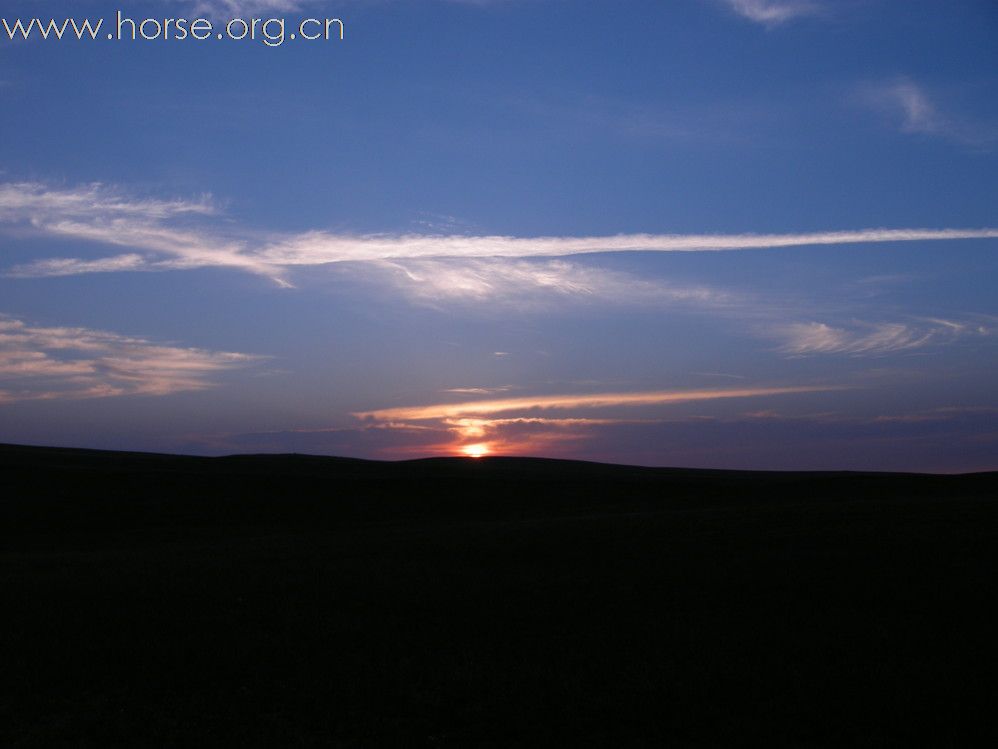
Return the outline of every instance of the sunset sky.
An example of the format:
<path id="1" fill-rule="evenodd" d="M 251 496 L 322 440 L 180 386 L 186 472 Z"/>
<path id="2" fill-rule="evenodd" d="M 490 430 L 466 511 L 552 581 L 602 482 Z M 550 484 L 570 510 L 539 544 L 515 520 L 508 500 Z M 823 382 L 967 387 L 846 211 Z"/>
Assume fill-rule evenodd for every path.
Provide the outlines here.
<path id="1" fill-rule="evenodd" d="M 345 39 L 314 42 L 69 40 L 0 41 L 0 442 L 191 453 L 295 452 L 389 459 L 444 455 L 537 455 L 652 465 L 764 469 L 995 470 L 998 464 L 998 7 L 993 0 L 416 0 L 4 1 L 3 19 L 98 18 L 253 17 L 342 18 Z"/>

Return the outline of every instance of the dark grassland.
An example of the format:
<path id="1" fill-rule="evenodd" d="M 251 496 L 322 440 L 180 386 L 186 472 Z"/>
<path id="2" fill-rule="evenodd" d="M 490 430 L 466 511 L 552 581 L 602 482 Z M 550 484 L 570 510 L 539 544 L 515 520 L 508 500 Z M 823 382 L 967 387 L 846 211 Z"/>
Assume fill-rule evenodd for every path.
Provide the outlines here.
<path id="1" fill-rule="evenodd" d="M 989 746 L 998 736 L 998 655 L 995 578 L 998 555 L 998 473 L 963 476 L 739 473 L 635 468 L 527 459 L 435 460 L 390 464 L 296 456 L 254 456 L 211 459 L 0 446 L 0 601 L 0 746 L 222 745 L 425 746 Z"/>

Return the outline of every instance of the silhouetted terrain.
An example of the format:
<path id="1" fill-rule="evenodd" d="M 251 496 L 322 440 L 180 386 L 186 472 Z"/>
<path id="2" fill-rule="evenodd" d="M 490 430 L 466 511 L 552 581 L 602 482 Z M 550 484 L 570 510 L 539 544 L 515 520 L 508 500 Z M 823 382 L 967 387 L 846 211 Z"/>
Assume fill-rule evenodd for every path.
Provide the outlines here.
<path id="1" fill-rule="evenodd" d="M 983 745 L 998 737 L 994 714 L 998 696 L 995 574 L 998 569 L 998 473 L 961 476 L 747 473 L 636 468 L 531 459 L 442 459 L 391 464 L 298 456 L 248 456 L 216 459 L 0 446 L 2 540 L 0 746 L 216 745 L 433 746 L 830 746 Z"/>

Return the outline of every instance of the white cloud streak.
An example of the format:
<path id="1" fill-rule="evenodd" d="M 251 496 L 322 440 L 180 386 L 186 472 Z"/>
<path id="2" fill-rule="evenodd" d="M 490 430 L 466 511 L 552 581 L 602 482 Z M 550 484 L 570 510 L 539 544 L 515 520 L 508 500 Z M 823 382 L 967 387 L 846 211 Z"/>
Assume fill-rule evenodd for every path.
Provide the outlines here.
<path id="1" fill-rule="evenodd" d="M 438 236 L 416 235 L 340 235 L 323 232 L 306 233 L 263 248 L 257 256 L 260 260 L 282 267 L 356 261 L 393 260 L 424 258 L 470 258 L 503 257 L 511 258 L 558 257 L 586 254 L 632 252 L 704 252 L 917 241 L 998 238 L 998 228 L 979 229 L 865 229 L 861 230 L 781 234 L 628 234 L 586 237 Z"/>
<path id="2" fill-rule="evenodd" d="M 794 355 L 836 354 L 863 355 L 886 354 L 920 349 L 930 345 L 951 343 L 963 338 L 991 336 L 995 330 L 985 325 L 941 319 L 929 319 L 916 323 L 899 322 L 859 323 L 850 328 L 836 327 L 821 322 L 804 322 L 777 326 L 772 334 L 784 341 L 780 348 L 783 353 Z"/>
<path id="3" fill-rule="evenodd" d="M 378 261 L 364 266 L 366 278 L 375 270 L 375 279 L 389 284 L 413 301 L 434 306 L 437 302 L 478 304 L 486 301 L 492 304 L 524 306 L 546 305 L 554 299 L 571 298 L 576 301 L 615 303 L 625 300 L 631 304 L 681 305 L 686 304 L 719 308 L 737 302 L 732 294 L 701 285 L 679 285 L 660 280 L 646 280 L 627 273 L 573 263 L 565 260 L 533 260 L 482 258 L 465 259 L 429 259 L 398 261 Z"/>
<path id="4" fill-rule="evenodd" d="M 726 4 L 735 12 L 745 18 L 754 22 L 769 26 L 779 25 L 801 17 L 810 16 L 820 13 L 822 9 L 819 4 L 805 0 L 725 0 Z"/>
<path id="5" fill-rule="evenodd" d="M 22 267 L 15 267 L 8 275 L 12 277 L 51 277 L 72 276 L 93 273 L 101 273 L 127 271 L 138 271 L 149 270 L 147 259 L 142 255 L 133 253 L 91 260 L 85 260 L 70 258 L 57 258 L 38 261 Z"/>
<path id="6" fill-rule="evenodd" d="M 266 232 L 233 229 L 228 223 L 214 219 L 217 213 L 209 197 L 191 201 L 132 199 L 99 184 L 64 189 L 23 182 L 0 184 L 0 224 L 28 229 L 42 235 L 126 248 L 131 252 L 102 259 L 48 258 L 10 268 L 5 275 L 16 277 L 35 277 L 124 270 L 162 270 L 226 267 L 262 275 L 288 286 L 288 272 L 297 267 L 354 262 L 394 262 L 435 259 L 552 258 L 598 253 L 643 252 L 707 252 L 919 241 L 998 238 L 998 229 L 881 229 L 778 234 L 629 234 L 584 237 L 564 236 L 530 237 L 405 234 L 352 235 L 317 231 L 281 236 Z M 453 289 L 465 283 L 465 293 L 473 295 L 482 287 L 473 265 L 463 270 L 463 280 L 453 275 Z M 512 265 L 503 271 L 511 284 L 519 274 L 531 274 L 532 283 L 543 283 L 544 269 Z M 551 275 L 549 285 L 585 284 L 585 278 L 565 278 L 566 265 Z M 410 267 L 407 272 L 420 275 L 419 268 Z"/>
<path id="7" fill-rule="evenodd" d="M 910 82 L 901 82 L 888 87 L 884 92 L 890 101 L 898 107 L 903 118 L 902 123 L 902 129 L 909 132 L 935 133 L 943 129 L 945 125 L 936 108 L 922 89 Z"/>
<path id="8" fill-rule="evenodd" d="M 757 317 L 755 335 L 780 341 L 778 352 L 794 356 L 830 354 L 875 355 L 906 351 L 990 334 L 990 326 L 952 320 L 853 322 L 844 325 L 817 321 L 775 322 L 771 307 L 732 292 L 694 284 L 681 285 L 568 261 L 569 256 L 593 253 L 742 251 L 758 249 L 898 242 L 998 238 L 998 229 L 889 229 L 783 234 L 632 234 L 598 237 L 533 237 L 442 235 L 348 235 L 317 231 L 283 236 L 258 232 L 235 232 L 221 219 L 210 197 L 168 200 L 132 197 L 98 183 L 60 189 L 35 182 L 0 183 L 0 223 L 14 231 L 125 248 L 128 252 L 99 258 L 47 258 L 9 268 L 7 277 L 50 277 L 125 271 L 154 271 L 218 267 L 231 268 L 262 275 L 288 287 L 294 268 L 340 264 L 346 272 L 391 285 L 413 301 L 426 304 L 481 303 L 512 305 L 526 309 L 560 298 L 616 304 L 646 304 L 708 309 L 717 314 Z M 913 118 L 924 116 L 917 101 L 911 105 Z"/>
<path id="9" fill-rule="evenodd" d="M 165 200 L 128 197 L 99 183 L 94 183 L 63 189 L 35 182 L 16 182 L 12 183 L 0 183 L 0 221 L 17 221 L 28 220 L 42 224 L 75 218 L 136 216 L 148 220 L 159 220 L 185 214 L 209 215 L 215 213 L 209 196 L 203 196 L 196 200 Z"/>
<path id="10" fill-rule="evenodd" d="M 152 342 L 146 339 L 86 328 L 33 326 L 14 318 L 0 316 L 0 404 L 37 400 L 80 399 L 129 395 L 161 396 L 183 391 L 201 390 L 212 386 L 211 377 L 225 371 L 247 366 L 260 361 L 261 357 L 245 354 L 180 347 Z"/>
<path id="11" fill-rule="evenodd" d="M 93 260 L 74 258 L 50 258 L 11 268 L 5 274 L 11 277 L 45 277 L 101 272 L 186 269 L 204 267 L 230 267 L 270 277 L 282 284 L 281 270 L 255 258 L 245 238 L 229 236 L 214 225 L 204 226 L 205 220 L 219 214 L 209 195 L 193 200 L 165 200 L 128 197 L 113 188 L 97 183 L 71 187 L 56 187 L 34 182 L 0 183 L 0 223 L 16 228 L 25 228 L 40 235 L 127 248 L 134 252 Z"/>
<path id="12" fill-rule="evenodd" d="M 301 9 L 306 3 L 302 0 L 179 0 L 182 4 L 190 8 L 189 12 L 192 18 L 201 17 L 207 17 L 223 19 L 227 20 L 237 18 L 247 19 L 260 17 L 268 13 L 270 18 L 273 14 L 288 13 Z"/>
<path id="13" fill-rule="evenodd" d="M 906 78 L 863 86 L 859 93 L 860 100 L 873 109 L 884 113 L 897 121 L 899 129 L 905 133 L 941 137 L 969 146 L 981 148 L 994 144 L 998 139 L 998 125 L 974 120 L 967 117 L 942 112 L 925 88 Z"/>

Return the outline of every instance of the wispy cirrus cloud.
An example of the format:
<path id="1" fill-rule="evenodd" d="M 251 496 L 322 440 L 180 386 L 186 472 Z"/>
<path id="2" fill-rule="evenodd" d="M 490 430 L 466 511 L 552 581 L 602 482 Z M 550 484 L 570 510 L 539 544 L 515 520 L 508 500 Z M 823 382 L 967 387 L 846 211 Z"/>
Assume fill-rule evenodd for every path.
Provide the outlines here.
<path id="1" fill-rule="evenodd" d="M 974 322 L 939 319 L 928 319 L 912 322 L 882 322 L 870 323 L 856 322 L 850 327 L 839 327 L 819 322 L 801 322 L 777 325 L 770 333 L 783 340 L 779 351 L 793 355 L 840 354 L 859 355 L 886 354 L 921 349 L 928 346 L 949 343 L 966 338 L 991 336 L 995 332 L 992 326 L 980 321 Z"/>
<path id="2" fill-rule="evenodd" d="M 514 306 L 521 309 L 547 305 L 560 300 L 617 304 L 682 305 L 717 308 L 735 305 L 739 301 L 734 293 L 700 284 L 674 283 L 659 279 L 650 280 L 606 268 L 562 260 L 502 258 L 474 258 L 464 259 L 445 258 L 393 261 L 375 261 L 363 265 L 360 270 L 365 279 L 391 287 L 411 301 L 431 306 L 460 304 Z"/>
<path id="3" fill-rule="evenodd" d="M 505 385 L 504 386 L 488 387 L 469 387 L 447 388 L 441 392 L 469 395 L 488 395 L 502 392 L 506 392 L 513 389 L 513 386 Z"/>
<path id="4" fill-rule="evenodd" d="M 642 305 L 694 310 L 729 319 L 755 337 L 780 341 L 777 351 L 789 355 L 876 355 L 905 351 L 986 335 L 993 325 L 966 319 L 841 321 L 841 315 L 829 307 L 823 319 L 805 316 L 808 311 L 786 300 L 760 299 L 735 290 L 616 271 L 592 261 L 575 262 L 571 256 L 595 253 L 742 251 L 757 249 L 916 241 L 944 241 L 998 237 L 998 229 L 882 229 L 786 234 L 632 234 L 597 237 L 531 237 L 409 234 L 353 235 L 316 231 L 289 235 L 239 228 L 225 218 L 209 195 L 188 199 L 165 199 L 130 196 L 121 190 L 98 184 L 59 188 L 33 182 L 0 183 L 0 221 L 14 237 L 26 233 L 124 248 L 124 253 L 95 258 L 67 257 L 44 258 L 7 269 L 7 277 L 50 277 L 125 271 L 156 271 L 220 267 L 255 273 L 290 288 L 296 269 L 338 265 L 347 278 L 392 287 L 410 301 L 432 306 L 463 304 L 485 309 L 537 309 L 565 299 L 584 303 Z"/>
<path id="5" fill-rule="evenodd" d="M 132 395 L 160 396 L 184 391 L 201 390 L 212 386 L 212 377 L 226 371 L 248 366 L 260 361 L 262 357 L 247 354 L 210 351 L 158 343 L 142 338 L 86 328 L 70 327 L 34 326 L 12 317 L 0 316 L 0 404 L 32 400 L 80 399 Z"/>
<path id="6" fill-rule="evenodd" d="M 964 239 L 998 238 L 998 229 L 873 229 L 792 234 L 670 235 L 638 234 L 591 237 L 543 237 L 410 235 L 356 235 L 310 232 L 272 241 L 258 237 L 253 241 L 227 239 L 205 231 L 187 231 L 142 220 L 136 223 L 121 219 L 110 221 L 36 223 L 36 228 L 54 235 L 128 247 L 146 252 L 146 261 L 141 267 L 129 260 L 129 270 L 171 270 L 207 267 L 228 267 L 264 275 L 286 285 L 285 274 L 293 268 L 337 263 L 397 261 L 427 259 L 537 258 L 624 252 L 705 252 L 918 241 L 948 241 Z M 7 274 L 16 277 L 41 277 L 54 274 L 62 275 L 75 265 L 65 257 L 15 266 Z M 124 262 L 120 256 L 107 259 L 107 269 L 119 269 Z M 80 266 L 92 272 L 102 265 Z"/>
<path id="7" fill-rule="evenodd" d="M 130 196 L 112 187 L 97 183 L 64 187 L 32 182 L 0 182 L 0 224 L 6 224 L 14 231 L 26 231 L 47 236 L 127 248 L 132 251 L 125 254 L 96 259 L 66 258 L 48 258 L 11 268 L 5 274 L 10 277 L 34 277 L 61 276 L 101 272 L 170 270 L 206 267 L 229 267 L 268 276 L 281 284 L 280 270 L 255 258 L 246 239 L 205 221 L 220 214 L 209 195 L 191 200 L 177 199 L 167 200 Z"/>
<path id="8" fill-rule="evenodd" d="M 149 220 L 160 220 L 186 214 L 210 215 L 217 212 L 208 195 L 193 200 L 144 198 L 129 196 L 99 183 L 94 183 L 62 188 L 35 182 L 0 183 L 0 221 L 17 221 L 28 220 L 42 224 L 98 216 L 108 218 L 134 216 Z"/>
<path id="9" fill-rule="evenodd" d="M 561 257 L 586 254 L 632 252 L 705 252 L 916 241 L 998 238 L 998 229 L 881 229 L 773 234 L 624 234 L 605 236 L 547 236 L 537 237 L 441 235 L 343 235 L 317 231 L 297 235 L 261 248 L 257 256 L 262 260 L 282 267 L 356 261 L 397 260 L 428 258 L 472 258 L 505 257 L 510 258 Z"/>
<path id="10" fill-rule="evenodd" d="M 288 13 L 297 11 L 309 4 L 315 4 L 316 0 L 174 0 L 187 7 L 192 17 L 201 17 L 205 16 L 225 19 L 258 17 L 262 14 Z"/>
<path id="11" fill-rule="evenodd" d="M 709 252 L 899 242 L 998 238 L 998 229 L 872 229 L 778 234 L 622 234 L 606 236 L 544 236 L 536 237 L 410 234 L 346 234 L 320 231 L 286 234 L 235 226 L 222 218 L 210 198 L 171 200 L 132 198 L 111 187 L 97 184 L 59 188 L 38 183 L 0 183 L 0 224 L 48 236 L 125 248 L 129 252 L 104 258 L 45 258 L 6 269 L 9 277 L 38 277 L 112 271 L 145 271 L 224 267 L 259 274 L 289 287 L 288 275 L 296 268 L 337 263 L 365 263 L 414 261 L 554 258 L 599 253 L 644 252 Z M 552 287 L 586 286 L 586 279 L 572 276 L 570 266 L 528 269 L 526 265 L 491 266 L 481 264 L 463 269 L 436 267 L 450 276 L 452 290 L 462 287 L 471 295 L 484 288 L 481 278 L 505 276 L 503 283 L 515 283 L 518 276 L 543 285 L 546 272 Z M 416 266 L 396 265 L 398 270 L 416 276 L 432 277 Z"/>
<path id="12" fill-rule="evenodd" d="M 25 266 L 17 266 L 8 273 L 8 277 L 22 277 L 27 278 L 73 276 L 94 273 L 105 273 L 127 271 L 141 271 L 154 270 L 149 265 L 145 256 L 139 254 L 132 253 L 91 260 L 73 258 L 56 258 L 37 261 Z"/>
<path id="13" fill-rule="evenodd" d="M 942 111 L 926 88 L 907 78 L 901 78 L 889 81 L 865 84 L 858 89 L 858 98 L 863 104 L 890 117 L 902 132 L 917 135 L 935 136 L 973 147 L 988 147 L 998 142 L 998 123 L 980 121 L 968 116 Z"/>
<path id="14" fill-rule="evenodd" d="M 769 26 L 779 25 L 802 17 L 811 16 L 822 13 L 823 8 L 819 3 L 808 0 L 724 0 L 725 4 L 736 13 L 751 21 Z"/>

